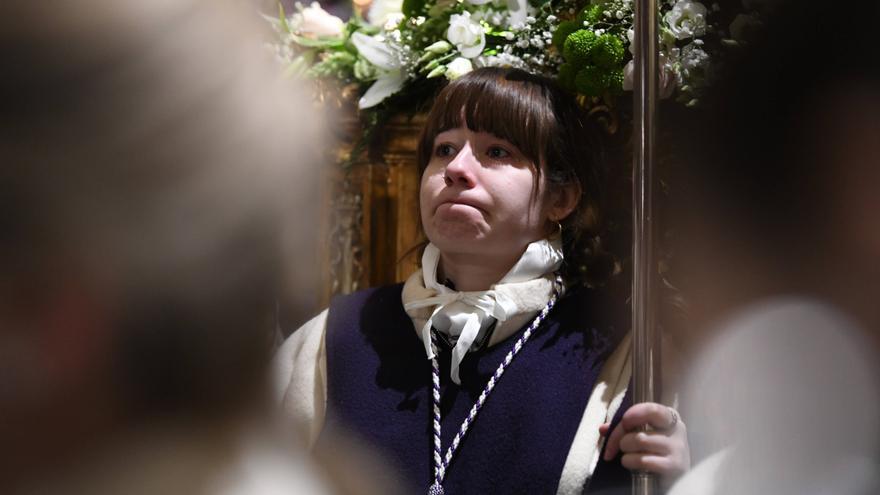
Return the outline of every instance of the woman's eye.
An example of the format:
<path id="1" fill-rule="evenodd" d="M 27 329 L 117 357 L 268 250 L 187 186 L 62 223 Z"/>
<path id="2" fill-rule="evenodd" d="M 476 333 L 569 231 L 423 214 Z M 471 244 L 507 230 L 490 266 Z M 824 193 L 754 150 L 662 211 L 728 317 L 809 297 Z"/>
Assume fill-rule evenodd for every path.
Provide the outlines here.
<path id="1" fill-rule="evenodd" d="M 441 144 L 436 147 L 435 151 L 435 155 L 439 157 L 447 157 L 454 156 L 455 152 L 454 147 L 448 144 Z"/>
<path id="2" fill-rule="evenodd" d="M 512 154 L 503 148 L 496 146 L 492 146 L 487 150 L 487 154 L 490 158 L 497 159 L 507 158 Z"/>

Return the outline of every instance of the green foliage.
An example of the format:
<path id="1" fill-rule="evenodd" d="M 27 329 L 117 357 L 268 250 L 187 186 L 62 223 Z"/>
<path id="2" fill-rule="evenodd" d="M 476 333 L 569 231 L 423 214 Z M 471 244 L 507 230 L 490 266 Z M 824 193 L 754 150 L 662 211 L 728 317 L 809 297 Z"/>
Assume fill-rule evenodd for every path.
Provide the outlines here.
<path id="1" fill-rule="evenodd" d="M 562 63 L 558 69 L 558 82 L 566 90 L 573 92 L 575 91 L 575 78 L 577 74 L 577 70 L 571 63 Z"/>
<path id="2" fill-rule="evenodd" d="M 279 3 L 278 19 L 267 17 L 277 34 L 276 55 L 283 61 L 286 75 L 322 79 L 333 84 L 317 85 L 320 92 L 346 87 L 345 95 L 355 95 L 353 82 L 361 94 L 378 80 L 388 84 L 389 71 L 401 71 L 407 80 L 389 97 L 371 107 L 359 109 L 365 127 L 364 142 L 382 136 L 373 132 L 392 114 L 422 108 L 442 85 L 459 71 L 447 71 L 448 64 L 461 55 L 461 48 L 447 39 L 451 15 L 467 13 L 481 27 L 485 42 L 481 55 L 487 64 L 518 67 L 533 73 L 556 78 L 561 86 L 570 91 L 607 100 L 622 92 L 623 66 L 628 57 L 628 34 L 633 28 L 633 0 L 527 0 L 532 7 L 525 25 L 510 25 L 510 1 L 474 2 L 466 0 L 403 0 L 401 21 L 393 26 L 373 26 L 356 12 L 348 21 L 337 21 L 314 4 L 308 7 L 296 3 L 298 15 L 289 17 Z M 706 84 L 708 55 L 697 53 L 685 61 L 686 50 L 701 47 L 714 56 L 714 48 L 724 44 L 726 40 L 716 40 L 713 45 L 705 45 L 719 29 L 710 23 L 705 35 L 679 40 L 664 15 L 671 12 L 677 0 L 658 1 L 660 50 L 681 86 L 677 95 L 682 103 L 691 104 L 696 93 L 692 88 Z M 334 29 L 332 36 L 319 36 L 303 24 L 305 14 L 326 15 L 336 28 L 343 22 L 342 30 Z M 373 38 L 355 46 L 352 36 L 355 32 Z M 361 46 L 367 55 L 360 54 L 356 46 Z"/>
<path id="3" fill-rule="evenodd" d="M 356 55 L 348 51 L 336 51 L 330 53 L 320 62 L 311 67 L 308 73 L 311 77 L 326 78 L 333 78 L 345 80 L 352 79 L 354 66 L 358 59 Z"/>
<path id="4" fill-rule="evenodd" d="M 581 10 L 577 17 L 577 21 L 582 28 L 584 25 L 593 26 L 603 19 L 603 5 L 588 5 Z"/>
<path id="5" fill-rule="evenodd" d="M 357 61 L 353 65 L 353 74 L 356 79 L 360 81 L 368 81 L 375 80 L 378 76 L 377 68 L 371 64 L 366 60 L 361 57 L 357 57 Z"/>
<path id="6" fill-rule="evenodd" d="M 279 1 L 278 4 L 279 12 L 279 16 L 277 20 L 284 33 L 293 34 L 293 31 L 287 21 L 287 18 L 282 2 Z"/>
<path id="7" fill-rule="evenodd" d="M 426 0 L 403 0 L 401 12 L 408 17 L 413 17 L 422 14 L 425 8 Z"/>
<path id="8" fill-rule="evenodd" d="M 564 44 L 563 55 L 566 61 L 579 68 L 587 65 L 591 58 L 592 51 L 597 39 L 596 35 L 592 31 L 583 29 L 574 32 L 568 36 Z"/>
<path id="9" fill-rule="evenodd" d="M 293 58 L 289 64 L 288 64 L 283 73 L 285 77 L 297 77 L 307 73 L 313 65 L 316 57 L 316 52 L 313 50 L 308 50 Z"/>
<path id="10" fill-rule="evenodd" d="M 321 38 L 313 39 L 291 34 L 292 39 L 300 46 L 312 48 L 321 48 L 330 49 L 343 47 L 344 41 L 338 38 Z"/>

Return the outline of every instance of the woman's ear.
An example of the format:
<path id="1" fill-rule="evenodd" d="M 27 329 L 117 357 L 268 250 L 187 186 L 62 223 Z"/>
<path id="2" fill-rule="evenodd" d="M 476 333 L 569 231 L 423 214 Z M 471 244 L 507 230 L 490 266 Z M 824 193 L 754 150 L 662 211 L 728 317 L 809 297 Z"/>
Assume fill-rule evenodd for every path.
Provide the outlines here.
<path id="1" fill-rule="evenodd" d="M 556 187 L 550 192 L 548 210 L 548 219 L 553 222 L 560 222 L 575 210 L 580 200 L 582 192 L 581 185 L 577 182 L 573 182 L 565 185 Z"/>

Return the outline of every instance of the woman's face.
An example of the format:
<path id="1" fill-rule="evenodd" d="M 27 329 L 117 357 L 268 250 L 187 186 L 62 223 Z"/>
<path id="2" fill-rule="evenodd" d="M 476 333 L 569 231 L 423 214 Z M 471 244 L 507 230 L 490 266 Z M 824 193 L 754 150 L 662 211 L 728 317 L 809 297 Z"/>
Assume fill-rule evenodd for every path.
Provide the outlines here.
<path id="1" fill-rule="evenodd" d="M 544 180 L 540 180 L 534 197 L 536 176 L 533 163 L 509 142 L 486 132 L 477 132 L 462 127 L 441 132 L 434 140 L 432 156 L 422 176 L 420 198 L 421 219 L 428 239 L 446 254 L 461 253 L 489 255 L 500 255 L 521 252 L 528 244 L 545 236 L 548 228 L 548 217 L 553 212 L 547 206 Z"/>

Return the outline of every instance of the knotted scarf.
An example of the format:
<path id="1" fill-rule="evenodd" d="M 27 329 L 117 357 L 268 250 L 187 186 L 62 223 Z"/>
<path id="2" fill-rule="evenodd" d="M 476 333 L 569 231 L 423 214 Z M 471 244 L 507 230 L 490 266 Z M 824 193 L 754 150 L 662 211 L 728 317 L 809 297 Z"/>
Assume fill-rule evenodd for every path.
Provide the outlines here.
<path id="1" fill-rule="evenodd" d="M 505 284 L 515 284 L 540 278 L 558 269 L 563 259 L 561 244 L 558 238 L 544 239 L 529 244 L 520 259 L 500 281 L 485 291 L 457 291 L 437 281 L 437 272 L 440 261 L 440 250 L 432 244 L 427 245 L 422 258 L 422 273 L 425 286 L 434 295 L 405 302 L 404 307 L 409 312 L 425 308 L 433 308 L 419 334 L 424 344 L 428 360 L 434 357 L 430 333 L 432 327 L 455 343 L 452 352 L 450 376 L 455 383 L 460 384 L 459 371 L 460 364 L 474 344 L 481 332 L 486 332 L 494 322 L 503 322 L 521 311 L 515 299 L 509 296 L 502 288 Z"/>

